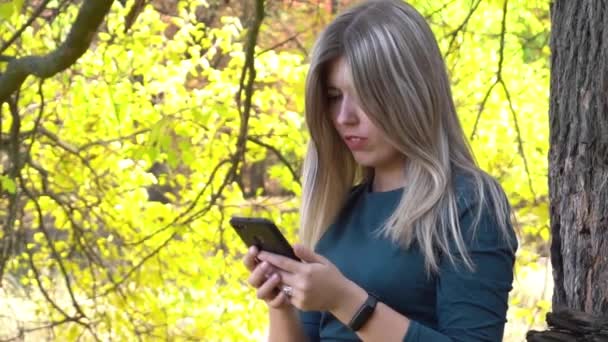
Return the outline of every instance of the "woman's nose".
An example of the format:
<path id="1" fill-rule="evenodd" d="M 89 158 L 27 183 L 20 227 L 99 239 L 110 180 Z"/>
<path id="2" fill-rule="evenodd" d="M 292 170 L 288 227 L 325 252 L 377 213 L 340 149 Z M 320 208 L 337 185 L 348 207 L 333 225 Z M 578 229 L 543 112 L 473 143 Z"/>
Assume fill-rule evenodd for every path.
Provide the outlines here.
<path id="1" fill-rule="evenodd" d="M 343 125 L 349 125 L 356 124 L 358 121 L 357 110 L 357 106 L 355 101 L 349 96 L 343 95 L 340 105 L 336 120 L 337 123 Z"/>

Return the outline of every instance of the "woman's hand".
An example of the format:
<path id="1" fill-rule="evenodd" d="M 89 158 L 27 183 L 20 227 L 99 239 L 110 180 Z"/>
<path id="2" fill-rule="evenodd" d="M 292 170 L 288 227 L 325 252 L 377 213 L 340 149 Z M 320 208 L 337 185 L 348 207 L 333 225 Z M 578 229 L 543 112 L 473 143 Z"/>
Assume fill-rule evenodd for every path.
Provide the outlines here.
<path id="1" fill-rule="evenodd" d="M 251 272 L 250 277 L 247 279 L 250 285 L 257 289 L 257 297 L 266 302 L 268 306 L 279 309 L 287 307 L 290 305 L 286 294 L 278 289 L 281 283 L 281 279 L 277 269 L 265 261 L 258 262 L 257 260 L 259 253 L 258 249 L 254 246 L 249 249 L 243 260 L 244 264 Z"/>
<path id="2" fill-rule="evenodd" d="M 263 262 L 267 262 L 278 269 L 282 283 L 294 289 L 289 299 L 290 303 L 299 309 L 308 311 L 312 310 L 319 311 L 333 311 L 339 306 L 348 294 L 352 293 L 353 285 L 357 286 L 342 275 L 335 265 L 325 258 L 302 245 L 295 245 L 294 249 L 295 253 L 303 262 L 299 262 L 283 256 L 263 251 L 258 254 L 258 258 Z"/>

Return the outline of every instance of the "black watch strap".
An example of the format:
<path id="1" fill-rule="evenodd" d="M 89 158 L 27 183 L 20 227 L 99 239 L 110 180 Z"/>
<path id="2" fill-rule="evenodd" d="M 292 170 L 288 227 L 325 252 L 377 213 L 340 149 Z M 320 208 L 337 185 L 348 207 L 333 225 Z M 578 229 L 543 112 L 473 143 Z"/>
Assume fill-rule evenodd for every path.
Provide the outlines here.
<path id="1" fill-rule="evenodd" d="M 372 293 L 368 293 L 368 297 L 366 300 L 357 311 L 348 324 L 348 327 L 354 331 L 358 331 L 370 318 L 374 311 L 378 301 L 378 297 Z"/>

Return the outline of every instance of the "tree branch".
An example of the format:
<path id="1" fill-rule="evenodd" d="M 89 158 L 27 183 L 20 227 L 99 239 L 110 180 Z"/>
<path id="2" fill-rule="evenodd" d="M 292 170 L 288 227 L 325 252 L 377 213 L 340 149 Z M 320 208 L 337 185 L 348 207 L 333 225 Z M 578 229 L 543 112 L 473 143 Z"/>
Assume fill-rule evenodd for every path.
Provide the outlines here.
<path id="1" fill-rule="evenodd" d="M 488 99 L 492 90 L 502 79 L 502 72 L 504 60 L 504 54 L 506 30 L 506 25 L 508 4 L 508 0 L 504 0 L 503 10 L 503 14 L 501 24 L 500 42 L 499 51 L 499 58 L 498 65 L 496 73 L 496 79 L 487 91 L 481 104 L 474 124 L 473 129 L 470 135 L 470 140 L 473 140 L 476 134 L 477 127 L 481 117 L 481 115 L 485 107 L 486 102 Z"/>
<path id="2" fill-rule="evenodd" d="M 533 196 L 533 200 L 535 205 L 537 204 L 537 197 L 533 187 L 530 171 L 528 165 L 527 159 L 524 151 L 522 137 L 520 128 L 517 117 L 516 112 L 513 106 L 510 94 L 504 80 L 501 79 L 500 82 L 503 88 L 509 104 L 510 110 L 512 114 L 517 135 L 518 151 L 522 158 L 527 176 L 528 180 L 528 184 L 531 192 Z"/>
<path id="3" fill-rule="evenodd" d="M 183 218 L 191 211 L 195 208 L 198 202 L 206 192 L 208 188 L 212 185 L 216 175 L 222 166 L 230 163 L 232 161 L 229 159 L 224 159 L 217 164 L 210 174 L 209 179 L 205 184 L 203 188 L 197 195 L 192 203 L 181 214 L 176 217 L 170 222 L 163 227 L 158 229 L 152 233 L 136 241 L 130 242 L 125 243 L 126 246 L 132 246 L 139 245 L 143 243 L 153 237 L 168 229 L 179 222 Z M 210 203 L 205 209 L 204 211 L 208 210 L 213 204 L 214 203 Z"/>
<path id="4" fill-rule="evenodd" d="M 524 150 L 520 127 L 508 88 L 502 76 L 502 73 L 504 61 L 504 54 L 506 30 L 506 25 L 508 5 L 508 0 L 504 0 L 503 9 L 503 14 L 501 24 L 499 56 L 498 66 L 495 80 L 486 93 L 481 103 L 470 137 L 472 141 L 475 136 L 478 124 L 486 103 L 492 91 L 496 85 L 500 84 L 504 90 L 514 122 L 517 137 L 518 151 L 522 158 L 527 176 L 528 180 L 528 185 L 533 196 L 535 205 L 537 200 L 533 185 L 527 159 Z"/>
<path id="5" fill-rule="evenodd" d="M 250 136 L 248 140 L 260 146 L 261 146 L 274 153 L 279 159 L 288 169 L 292 175 L 293 179 L 299 184 L 301 184 L 300 181 L 298 174 L 289 162 L 278 149 L 273 146 L 263 142 L 260 140 Z"/>
<path id="6" fill-rule="evenodd" d="M 246 145 L 248 133 L 248 123 L 250 115 L 256 74 L 255 63 L 255 49 L 260 28 L 265 15 L 264 8 L 264 4 L 265 0 L 257 0 L 256 5 L 256 14 L 254 22 L 249 32 L 246 54 L 245 64 L 241 76 L 239 90 L 237 93 L 236 98 L 241 120 L 240 124 L 239 133 L 236 145 L 236 150 L 231 159 L 231 166 L 226 175 L 224 181 L 216 192 L 212 195 L 208 205 L 204 209 L 194 213 L 192 216 L 180 224 L 186 224 L 200 217 L 213 206 L 222 193 L 224 188 L 233 181 L 235 180 L 240 163 L 243 159 L 246 151 Z M 243 104 L 241 99 L 245 92 L 245 100 Z"/>
<path id="7" fill-rule="evenodd" d="M 65 41 L 54 51 L 44 56 L 28 56 L 16 59 L 9 63 L 5 72 L 0 75 L 0 104 L 8 100 L 10 95 L 20 88 L 27 76 L 32 75 L 42 78 L 48 78 L 66 69 L 75 63 L 87 50 L 99 26 L 109 11 L 114 0 L 85 0 L 82 5 L 75 21 Z"/>
<path id="8" fill-rule="evenodd" d="M 454 30 L 450 33 L 449 32 L 448 36 L 451 36 L 447 51 L 445 56 L 447 56 L 454 52 L 453 48 L 453 44 L 454 44 L 459 32 L 464 31 L 469 21 L 479 6 L 482 0 L 478 0 L 471 8 L 469 12 L 463 22 Z"/>
<path id="9" fill-rule="evenodd" d="M 2 280 L 4 273 L 6 264 L 13 252 L 13 245 L 15 242 L 14 229 L 17 218 L 17 214 L 19 206 L 19 187 L 16 187 L 15 191 L 9 194 L 9 207 L 7 221 L 4 227 L 3 237 L 0 241 L 0 280 Z M 8 175 L 11 180 L 16 181 L 21 172 L 22 167 L 20 151 L 19 152 L 20 142 L 19 136 L 21 128 L 21 119 L 19 115 L 17 105 L 19 93 L 16 96 L 8 101 L 12 120 L 9 136 L 10 136 L 8 150 L 9 159 L 12 165 L 9 170 Z"/>
<path id="10" fill-rule="evenodd" d="M 291 41 L 296 41 L 297 43 L 297 37 L 303 33 L 305 31 L 301 31 L 296 33 L 290 37 L 276 44 L 257 53 L 256 56 L 258 57 L 266 52 L 274 50 L 286 44 Z M 298 45 L 300 45 L 299 43 L 298 41 Z"/>
<path id="11" fill-rule="evenodd" d="M 39 229 L 45 237 L 48 246 L 51 252 L 51 256 L 58 265 L 62 275 L 71 300 L 74 308 L 78 314 L 77 316 L 81 318 L 85 318 L 87 317 L 76 299 L 68 272 L 64 264 L 63 259 L 57 250 L 53 239 L 45 225 L 43 212 L 39 202 L 33 194 L 29 190 L 26 185 L 24 180 L 21 177 L 20 181 L 22 189 L 28 198 L 34 203 L 38 218 Z M 68 317 L 63 311 L 64 316 Z M 33 266 L 33 261 L 31 261 L 31 265 Z"/>

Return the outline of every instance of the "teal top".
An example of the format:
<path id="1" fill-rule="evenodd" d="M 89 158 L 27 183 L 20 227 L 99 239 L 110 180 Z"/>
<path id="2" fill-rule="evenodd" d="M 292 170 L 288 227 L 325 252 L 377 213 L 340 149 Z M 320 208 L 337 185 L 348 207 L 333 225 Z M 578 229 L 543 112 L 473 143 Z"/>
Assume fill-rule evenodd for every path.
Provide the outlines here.
<path id="1" fill-rule="evenodd" d="M 460 227 L 469 255 L 476 268 L 471 272 L 461 264 L 454 265 L 445 257 L 440 257 L 439 272 L 430 276 L 425 272 L 423 255 L 415 244 L 407 250 L 398 246 L 387 239 L 374 235 L 374 231 L 387 219 L 398 204 L 404 189 L 382 192 L 369 192 L 369 184 L 354 188 L 341 215 L 322 237 L 315 248 L 317 252 L 332 261 L 346 277 L 379 297 L 380 301 L 410 319 L 410 326 L 402 341 L 409 342 L 480 341 L 502 341 L 508 303 L 508 294 L 512 287 L 514 258 L 517 242 L 514 234 L 510 236 L 510 243 L 497 228 L 496 219 L 487 206 L 482 209 L 476 235 L 472 236 L 472 223 L 476 216 L 478 207 L 474 192 L 463 180 L 457 178 L 455 187 Z M 300 311 L 300 321 L 310 341 L 359 341 L 357 334 L 327 312 Z"/>

